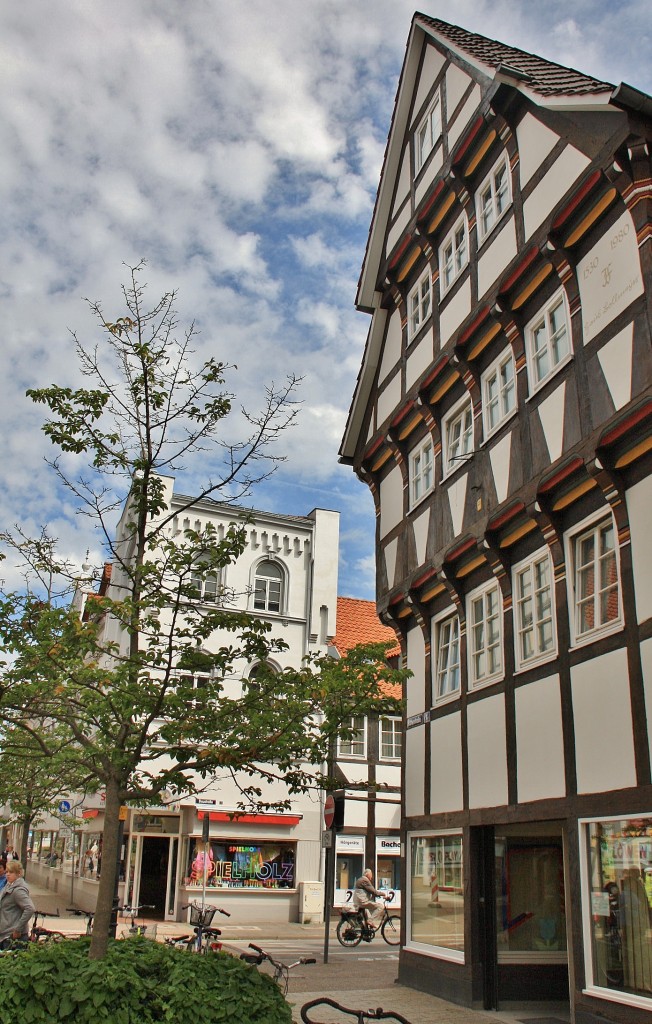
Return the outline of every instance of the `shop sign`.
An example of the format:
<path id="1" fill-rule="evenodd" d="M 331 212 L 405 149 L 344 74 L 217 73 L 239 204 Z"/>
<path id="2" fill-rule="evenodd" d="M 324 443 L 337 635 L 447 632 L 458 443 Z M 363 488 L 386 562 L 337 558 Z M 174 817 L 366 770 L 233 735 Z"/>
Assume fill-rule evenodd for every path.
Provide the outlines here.
<path id="1" fill-rule="evenodd" d="M 365 842 L 364 837 L 349 836 L 343 835 L 337 836 L 336 848 L 337 852 L 347 853 L 351 853 L 355 852 L 364 854 L 365 850 Z"/>
<path id="2" fill-rule="evenodd" d="M 397 837 L 376 837 L 376 853 L 379 854 L 399 856 L 400 854 L 400 839 Z"/>

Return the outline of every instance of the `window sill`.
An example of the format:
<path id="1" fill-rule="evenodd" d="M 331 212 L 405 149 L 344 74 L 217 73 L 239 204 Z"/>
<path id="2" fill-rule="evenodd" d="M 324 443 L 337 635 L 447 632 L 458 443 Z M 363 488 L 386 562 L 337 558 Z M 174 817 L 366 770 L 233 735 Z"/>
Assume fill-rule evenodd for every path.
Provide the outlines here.
<path id="1" fill-rule="evenodd" d="M 583 648 L 600 640 L 604 637 L 607 637 L 622 631 L 625 625 L 620 617 L 619 619 L 605 626 L 597 628 L 578 637 L 572 637 L 569 649 L 571 651 Z"/>
<path id="2" fill-rule="evenodd" d="M 439 299 L 440 305 L 448 295 L 455 291 L 457 285 L 464 277 L 469 267 L 468 261 L 460 270 L 447 287 L 444 290 L 444 283 L 442 278 L 440 275 L 440 297 Z"/>
<path id="3" fill-rule="evenodd" d="M 408 510 L 408 514 L 410 514 L 418 508 L 423 505 L 424 501 L 433 493 L 435 489 L 434 485 L 429 489 L 415 501 L 411 503 L 410 507 Z"/>
<path id="4" fill-rule="evenodd" d="M 531 670 L 532 669 L 555 660 L 558 656 L 558 652 L 556 648 L 553 650 L 545 653 L 545 654 L 533 657 L 525 663 L 519 664 L 515 667 L 514 675 L 523 674 Z"/>
<path id="5" fill-rule="evenodd" d="M 454 477 L 459 470 L 468 465 L 476 452 L 472 452 L 465 456 L 456 459 L 456 465 L 448 469 L 442 475 L 440 483 L 442 484 Z"/>
<path id="6" fill-rule="evenodd" d="M 518 405 L 513 410 L 504 417 L 491 431 L 487 431 L 483 421 L 483 439 L 480 444 L 480 447 L 485 446 L 489 441 L 494 439 L 500 432 L 502 428 L 510 422 L 518 414 Z"/>
<path id="7" fill-rule="evenodd" d="M 582 994 L 612 1002 L 643 1009 L 648 1011 L 652 1010 L 652 999 L 619 991 L 589 986 L 581 990 Z"/>
<path id="8" fill-rule="evenodd" d="M 572 351 L 558 363 L 547 375 L 544 379 L 537 383 L 535 387 L 530 389 L 529 393 L 525 400 L 527 402 L 532 401 L 547 385 L 553 378 L 557 376 L 562 369 L 572 361 L 574 357 Z M 530 367 L 530 363 L 528 360 L 528 382 L 531 382 Z"/>
<path id="9" fill-rule="evenodd" d="M 465 956 L 463 951 L 451 950 L 444 947 L 440 947 L 434 946 L 414 940 L 408 940 L 403 948 L 407 952 L 413 952 L 429 956 L 433 958 L 449 961 L 461 964 L 465 964 Z"/>
<path id="10" fill-rule="evenodd" d="M 432 314 L 430 314 L 427 319 L 423 322 L 412 336 L 408 335 L 406 350 L 406 355 L 410 356 L 410 350 L 415 347 L 420 342 L 427 332 L 427 328 L 432 327 Z"/>
<path id="11" fill-rule="evenodd" d="M 434 708 L 435 710 L 442 706 L 452 703 L 460 698 L 461 692 L 458 688 L 458 690 L 435 699 Z"/>
<path id="12" fill-rule="evenodd" d="M 491 676 L 483 678 L 469 685 L 469 693 L 472 693 L 481 690 L 499 682 L 503 681 L 505 677 L 505 674 L 502 670 L 500 673 L 496 673 Z"/>
<path id="13" fill-rule="evenodd" d="M 480 239 L 478 231 L 477 253 L 480 254 L 485 245 L 496 233 L 498 228 L 505 223 L 506 216 L 513 208 L 511 201 L 510 203 L 501 214 L 485 235 Z M 476 223 L 480 223 L 478 219 Z"/>

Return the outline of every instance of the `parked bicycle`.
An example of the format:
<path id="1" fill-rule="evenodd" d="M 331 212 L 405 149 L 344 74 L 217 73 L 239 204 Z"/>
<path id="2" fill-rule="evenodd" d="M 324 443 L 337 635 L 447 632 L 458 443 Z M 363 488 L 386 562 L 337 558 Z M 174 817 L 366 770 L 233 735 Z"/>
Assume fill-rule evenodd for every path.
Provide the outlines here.
<path id="1" fill-rule="evenodd" d="M 329 1007 L 349 1016 L 355 1019 L 356 1024 L 364 1024 L 368 1021 L 384 1020 L 400 1024 L 411 1024 L 401 1015 L 391 1011 L 384 1012 L 382 1008 L 363 1010 L 357 1010 L 346 1007 L 327 997 L 321 997 L 305 1003 L 301 1009 L 301 1021 L 305 1024 L 326 1024 L 323 1020 L 319 1022 L 307 1015 L 309 1011 L 318 1007 Z"/>
<path id="2" fill-rule="evenodd" d="M 279 986 L 284 996 L 288 993 L 290 971 L 298 966 L 317 963 L 315 958 L 303 957 L 290 964 L 286 964 L 274 958 L 260 947 L 250 942 L 249 948 L 254 950 L 253 955 L 245 952 L 240 954 L 240 959 L 252 965 L 259 966 L 266 962 L 271 966 L 273 979 Z"/>
<path id="3" fill-rule="evenodd" d="M 383 902 L 383 913 L 379 927 L 375 931 L 370 926 L 364 908 L 349 910 L 345 908 L 341 910 L 341 917 L 336 930 L 337 938 L 341 945 L 345 947 L 357 946 L 362 941 L 371 942 L 379 930 L 385 942 L 392 946 L 400 944 L 400 917 L 389 913 L 388 907 L 395 893 L 390 892 L 387 900 Z"/>
<path id="4" fill-rule="evenodd" d="M 79 917 L 85 917 L 86 919 L 85 935 L 89 937 L 92 933 L 92 925 L 95 914 L 95 911 L 87 911 L 76 908 L 68 907 L 65 911 Z"/>
<path id="5" fill-rule="evenodd" d="M 193 933 L 168 938 L 164 941 L 168 944 L 200 953 L 217 952 L 221 949 L 222 944 L 220 940 L 221 929 L 211 927 L 212 921 L 216 913 L 229 917 L 230 913 L 219 907 L 193 902 L 181 908 L 190 910 L 190 923 L 193 927 Z"/>
<path id="6" fill-rule="evenodd" d="M 142 910 L 151 909 L 155 909 L 154 905 L 142 904 L 138 905 L 126 905 L 121 907 L 117 907 L 117 912 L 122 915 L 130 917 L 130 924 L 126 930 L 123 930 L 122 937 L 144 936 L 148 931 L 148 925 L 136 921 L 137 916 Z M 156 932 L 156 924 L 150 930 L 148 937 L 155 938 Z"/>
<path id="7" fill-rule="evenodd" d="M 42 923 L 45 917 L 60 917 L 59 911 L 53 912 L 44 912 L 36 910 L 33 919 L 31 928 L 29 934 L 29 941 L 42 943 L 45 942 L 58 942 L 67 939 L 68 935 L 58 930 L 51 930 L 39 924 L 39 918 Z"/>

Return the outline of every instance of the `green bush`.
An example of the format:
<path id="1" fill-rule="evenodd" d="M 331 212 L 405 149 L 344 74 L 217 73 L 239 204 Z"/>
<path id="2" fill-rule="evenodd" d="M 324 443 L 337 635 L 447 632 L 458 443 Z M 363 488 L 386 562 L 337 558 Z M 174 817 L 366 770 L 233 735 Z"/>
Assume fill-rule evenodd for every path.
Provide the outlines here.
<path id="1" fill-rule="evenodd" d="M 62 1020 L 77 1024 L 147 1024 L 154 1021 L 172 1024 L 291 1024 L 291 1011 L 274 982 L 240 960 L 225 954 L 198 955 L 142 938 L 124 941 L 111 941 L 106 958 L 99 961 L 88 960 L 89 940 L 81 939 L 52 944 L 32 944 L 25 952 L 0 957 L 0 1001 L 2 1020 L 19 1021 L 23 1024 L 51 1024 Z"/>

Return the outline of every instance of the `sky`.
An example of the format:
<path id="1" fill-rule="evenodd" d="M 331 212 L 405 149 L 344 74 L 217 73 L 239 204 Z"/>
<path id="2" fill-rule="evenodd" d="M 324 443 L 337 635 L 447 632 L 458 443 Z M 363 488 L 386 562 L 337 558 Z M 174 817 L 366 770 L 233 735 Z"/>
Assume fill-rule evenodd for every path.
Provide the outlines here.
<path id="1" fill-rule="evenodd" d="M 19 523 L 30 534 L 47 525 L 67 557 L 102 564 L 101 538 L 43 461 L 55 453 L 42 432 L 43 410 L 24 396 L 28 387 L 78 385 L 70 332 L 92 346 L 99 336 L 84 300 L 100 300 L 109 321 L 123 315 L 120 288 L 129 267 L 145 259 L 149 298 L 176 288 L 180 321 L 198 326 L 197 353 L 237 365 L 227 381 L 238 400 L 255 409 L 269 382 L 281 383 L 289 372 L 302 378 L 298 424 L 281 439 L 285 461 L 249 502 L 255 508 L 303 516 L 316 506 L 341 511 L 339 594 L 374 599 L 374 519 L 372 497 L 350 468 L 338 464 L 338 452 L 369 326 L 369 316 L 355 311 L 354 302 L 407 37 L 415 9 L 613 82 L 652 92 L 650 0 L 456 0 L 423 0 L 419 9 L 407 0 L 34 0 L 0 4 L 0 426 L 3 444 L 0 472 L 0 531 Z M 183 494 L 195 493 L 210 467 L 205 457 L 189 461 L 175 485 Z M 4 563 L 5 586 L 15 585 L 15 571 Z"/>

